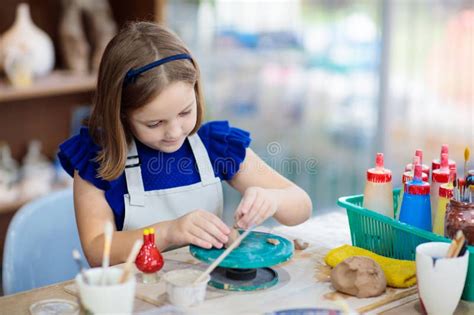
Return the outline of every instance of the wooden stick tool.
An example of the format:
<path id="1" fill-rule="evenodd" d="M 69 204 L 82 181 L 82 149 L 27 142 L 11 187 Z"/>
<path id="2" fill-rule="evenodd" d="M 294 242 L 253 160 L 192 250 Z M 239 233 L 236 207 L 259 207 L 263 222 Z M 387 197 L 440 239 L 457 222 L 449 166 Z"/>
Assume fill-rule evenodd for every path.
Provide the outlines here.
<path id="1" fill-rule="evenodd" d="M 200 282 L 201 281 L 214 270 L 223 259 L 229 255 L 232 250 L 238 246 L 241 242 L 255 227 L 256 226 L 251 226 L 234 241 L 204 272 L 194 281 L 195 284 Z"/>

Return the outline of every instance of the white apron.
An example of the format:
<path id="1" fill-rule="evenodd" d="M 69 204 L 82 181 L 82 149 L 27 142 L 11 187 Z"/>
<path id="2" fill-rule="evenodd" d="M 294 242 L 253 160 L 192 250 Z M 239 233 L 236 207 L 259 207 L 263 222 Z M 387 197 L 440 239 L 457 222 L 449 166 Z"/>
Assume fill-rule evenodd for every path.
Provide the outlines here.
<path id="1" fill-rule="evenodd" d="M 190 144 L 198 169 L 201 181 L 191 185 L 151 191 L 145 191 L 141 173 L 141 169 L 135 141 L 132 139 L 127 159 L 125 171 L 128 194 L 124 195 L 125 209 L 125 214 L 123 230 L 132 230 L 145 227 L 158 222 L 172 220 L 197 209 L 201 209 L 209 211 L 222 218 L 223 210 L 223 193 L 221 181 L 219 177 L 215 177 L 212 165 L 207 152 L 199 136 L 195 134 L 187 138 Z"/>

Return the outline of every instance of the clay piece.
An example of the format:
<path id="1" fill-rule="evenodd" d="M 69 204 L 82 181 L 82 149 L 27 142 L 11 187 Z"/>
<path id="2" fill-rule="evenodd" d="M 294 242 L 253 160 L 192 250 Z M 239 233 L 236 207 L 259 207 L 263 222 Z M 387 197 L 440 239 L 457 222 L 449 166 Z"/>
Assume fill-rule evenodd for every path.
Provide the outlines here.
<path id="1" fill-rule="evenodd" d="M 229 235 L 228 236 L 228 240 L 226 244 L 224 244 L 224 247 L 227 248 L 237 239 L 240 235 L 239 231 L 235 228 L 231 228 L 231 231 Z"/>
<path id="2" fill-rule="evenodd" d="M 304 241 L 301 239 L 297 239 L 293 240 L 295 250 L 302 250 L 306 249 L 309 245 L 309 243 Z"/>
<path id="3" fill-rule="evenodd" d="M 336 290 L 341 292 L 361 298 L 380 296 L 386 289 L 386 279 L 384 273 L 379 264 L 370 258 L 362 256 L 354 256 L 348 258 L 336 266 L 331 273 L 331 280 L 332 284 Z"/>
<path id="4" fill-rule="evenodd" d="M 269 238 L 265 241 L 268 241 L 266 242 L 276 246 L 277 245 L 281 242 L 280 241 L 276 239 L 270 238 Z"/>

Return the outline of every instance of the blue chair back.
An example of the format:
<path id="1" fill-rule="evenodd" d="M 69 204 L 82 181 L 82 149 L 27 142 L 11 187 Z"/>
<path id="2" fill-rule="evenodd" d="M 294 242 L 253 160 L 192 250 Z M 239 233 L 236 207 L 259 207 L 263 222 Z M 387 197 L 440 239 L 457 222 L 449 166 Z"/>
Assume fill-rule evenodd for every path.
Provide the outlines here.
<path id="1" fill-rule="evenodd" d="M 38 198 L 27 204 L 17 211 L 8 227 L 4 250 L 3 265 L 3 286 L 4 294 L 11 294 L 71 279 L 77 274 L 78 269 L 72 257 L 72 250 L 76 247 L 84 258 L 78 234 L 74 210 L 72 189 L 66 189 Z M 84 262 L 87 263 L 83 257 Z"/>

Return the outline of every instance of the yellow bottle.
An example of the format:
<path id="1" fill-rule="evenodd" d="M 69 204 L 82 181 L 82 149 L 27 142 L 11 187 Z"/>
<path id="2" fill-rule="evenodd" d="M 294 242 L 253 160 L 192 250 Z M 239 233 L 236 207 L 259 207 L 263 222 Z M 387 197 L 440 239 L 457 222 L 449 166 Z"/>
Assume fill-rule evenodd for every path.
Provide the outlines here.
<path id="1" fill-rule="evenodd" d="M 435 220 L 433 226 L 433 233 L 443 236 L 445 235 L 445 221 L 446 207 L 453 195 L 453 187 L 452 183 L 448 183 L 440 186 L 439 191 L 439 196 L 437 212 L 436 211 Z"/>
<path id="2" fill-rule="evenodd" d="M 440 186 L 449 182 L 451 176 L 448 165 L 448 155 L 444 153 L 441 156 L 441 166 L 439 169 L 433 170 L 432 175 L 432 180 L 430 189 L 431 191 L 430 199 L 431 203 L 432 222 L 435 222 L 436 212 L 438 208 L 439 198 L 439 190 Z"/>

